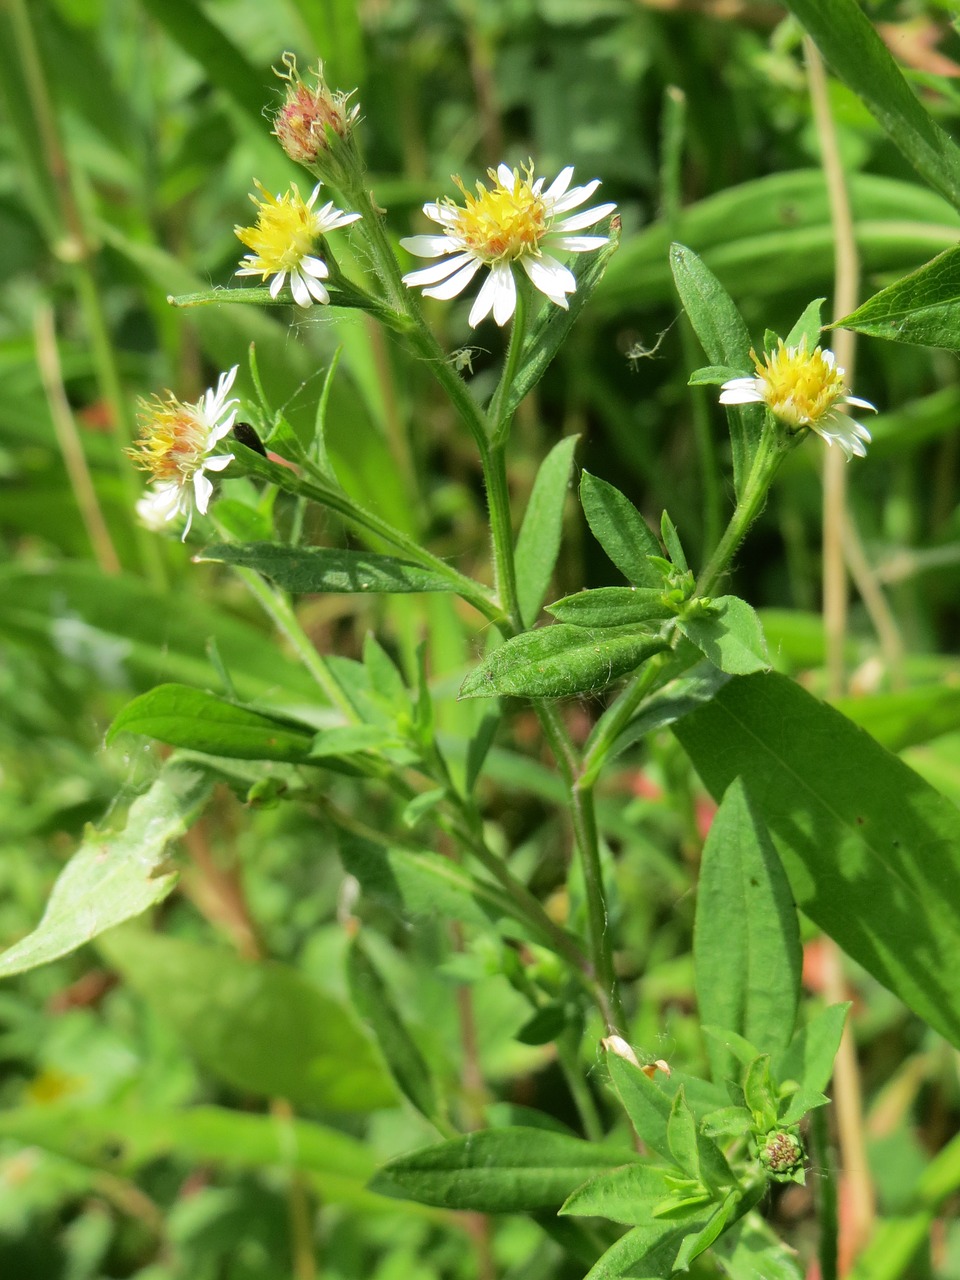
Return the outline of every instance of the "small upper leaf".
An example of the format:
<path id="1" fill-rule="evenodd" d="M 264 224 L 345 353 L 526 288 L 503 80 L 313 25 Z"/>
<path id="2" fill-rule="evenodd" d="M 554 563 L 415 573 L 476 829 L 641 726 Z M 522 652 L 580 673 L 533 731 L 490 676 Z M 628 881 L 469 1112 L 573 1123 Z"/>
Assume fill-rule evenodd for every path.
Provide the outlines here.
<path id="1" fill-rule="evenodd" d="M 741 372 L 751 368 L 751 342 L 748 329 L 735 304 L 716 276 L 690 248 L 674 243 L 670 250 L 670 261 L 678 294 L 708 358 L 714 365 L 731 367 Z M 747 478 L 760 433 L 763 413 L 758 405 L 728 407 L 735 490 L 740 497 Z"/>
<path id="2" fill-rule="evenodd" d="M 607 587 L 587 590 L 566 597 L 547 606 L 547 611 L 560 621 L 583 627 L 598 626 L 618 626 L 666 619 L 675 615 L 676 610 L 664 602 L 664 590 L 655 588 Z"/>
<path id="3" fill-rule="evenodd" d="M 592 629 L 566 624 L 556 624 L 515 636 L 493 651 L 487 659 L 464 680 L 460 690 L 460 697 L 489 697 L 504 695 L 550 698 L 597 691 L 633 670 L 651 656 L 667 647 L 668 641 L 641 631 L 636 626 Z"/>
<path id="4" fill-rule="evenodd" d="M 707 611 L 678 619 L 678 627 L 720 670 L 732 675 L 744 675 L 769 669 L 770 663 L 759 618 L 751 606 L 734 595 L 715 598 Z"/>
<path id="5" fill-rule="evenodd" d="M 648 557 L 662 555 L 659 543 L 639 512 L 624 494 L 613 485 L 584 471 L 581 476 L 580 497 L 585 516 L 594 535 L 609 557 L 628 581 L 640 586 L 662 587 L 662 575 L 657 567 L 649 562 Z"/>

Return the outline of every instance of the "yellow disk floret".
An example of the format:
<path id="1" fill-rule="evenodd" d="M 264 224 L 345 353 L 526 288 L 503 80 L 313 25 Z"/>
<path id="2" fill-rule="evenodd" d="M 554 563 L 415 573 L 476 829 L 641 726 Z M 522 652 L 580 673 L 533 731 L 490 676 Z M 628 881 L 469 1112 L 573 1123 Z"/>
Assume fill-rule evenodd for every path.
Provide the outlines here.
<path id="1" fill-rule="evenodd" d="M 831 352 L 824 353 L 819 346 L 808 355 L 805 339 L 796 347 L 787 347 L 781 339 L 775 352 L 765 353 L 763 364 L 751 350 L 759 380 L 764 384 L 763 399 L 777 418 L 795 427 L 811 426 L 828 414 L 845 395 L 843 373 L 836 366 Z"/>
<path id="2" fill-rule="evenodd" d="M 127 451 L 135 465 L 151 474 L 154 480 L 162 483 L 172 481 L 180 483 L 191 477 L 203 461 L 210 434 L 208 425 L 201 420 L 193 406 L 185 405 L 172 396 L 165 399 L 158 397 L 141 403 L 141 434 L 135 445 Z"/>
<path id="3" fill-rule="evenodd" d="M 283 271 L 292 271 L 310 254 L 318 234 L 317 216 L 307 202 L 303 200 L 295 183 L 281 196 L 275 197 L 255 179 L 255 184 L 263 198 L 251 197 L 258 210 L 257 226 L 236 228 L 236 234 L 243 244 L 253 251 L 253 258 L 247 258 L 248 263 L 266 275 Z"/>
<path id="4" fill-rule="evenodd" d="M 539 250 L 540 243 L 550 227 L 546 202 L 532 184 L 532 168 L 522 174 L 514 169 L 512 185 L 503 185 L 495 169 L 487 172 L 494 185 L 490 190 L 477 182 L 477 196 L 470 194 L 460 181 L 456 179 L 465 199 L 464 208 L 445 200 L 444 207 L 451 216 L 449 222 L 450 230 L 462 240 L 465 251 L 483 262 L 514 261 Z"/>

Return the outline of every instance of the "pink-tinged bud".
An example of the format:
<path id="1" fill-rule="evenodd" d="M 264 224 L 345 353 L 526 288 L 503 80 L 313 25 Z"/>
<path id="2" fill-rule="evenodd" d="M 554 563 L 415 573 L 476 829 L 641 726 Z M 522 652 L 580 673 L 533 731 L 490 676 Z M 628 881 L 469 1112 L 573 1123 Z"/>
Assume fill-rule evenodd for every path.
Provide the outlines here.
<path id="1" fill-rule="evenodd" d="M 359 112 L 359 105 L 348 106 L 350 95 L 329 90 L 324 80 L 321 62 L 315 74 L 316 84 L 312 89 L 300 78 L 294 54 L 285 53 L 282 59 L 285 70 L 276 72 L 287 84 L 284 103 L 274 117 L 274 133 L 287 155 L 296 162 L 308 166 L 316 165 L 337 141 L 348 136 Z"/>

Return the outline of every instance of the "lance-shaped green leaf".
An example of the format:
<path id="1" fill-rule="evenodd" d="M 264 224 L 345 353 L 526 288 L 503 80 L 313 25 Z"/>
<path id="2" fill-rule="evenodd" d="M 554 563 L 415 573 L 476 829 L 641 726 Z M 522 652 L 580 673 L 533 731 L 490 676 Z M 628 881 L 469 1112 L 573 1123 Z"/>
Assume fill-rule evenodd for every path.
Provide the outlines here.
<path id="1" fill-rule="evenodd" d="M 677 290 L 684 308 L 709 360 L 716 366 L 729 366 L 743 371 L 752 368 L 750 335 L 745 323 L 729 294 L 714 274 L 692 250 L 683 245 L 673 244 L 670 250 L 670 261 Z M 760 436 L 764 410 L 758 405 L 729 406 L 727 413 L 731 440 L 735 493 L 741 495 Z"/>
<path id="2" fill-rule="evenodd" d="M 664 601 L 664 590 L 653 588 L 607 587 L 587 590 L 566 597 L 547 606 L 547 611 L 559 621 L 583 627 L 628 625 L 666 619 L 676 615 L 676 610 Z"/>
<path id="3" fill-rule="evenodd" d="M 660 571 L 647 557 L 661 557 L 660 544 L 640 513 L 624 494 L 613 485 L 585 471 L 581 474 L 580 497 L 585 516 L 593 534 L 611 560 L 629 582 L 649 588 L 663 587 L 663 577 Z"/>
<path id="4" fill-rule="evenodd" d="M 952 248 L 942 253 L 916 271 L 880 291 L 837 323 L 837 327 L 849 328 L 868 335 L 906 343 L 960 350 L 960 248 Z"/>
<path id="5" fill-rule="evenodd" d="M 742 367 L 735 367 L 727 365 L 710 365 L 695 370 L 688 379 L 688 385 L 692 386 L 709 385 L 721 385 L 725 382 L 735 378 L 744 376 L 750 371 Z"/>
<path id="6" fill-rule="evenodd" d="M 569 297 L 567 310 L 548 303 L 542 306 L 523 343 L 517 375 L 509 392 L 504 408 L 507 416 L 512 415 L 523 399 L 541 379 L 585 305 L 601 280 L 609 262 L 619 246 L 619 219 L 608 222 L 609 242 L 597 251 L 577 255 L 571 267 L 576 283 L 576 291 Z M 596 233 L 602 235 L 604 228 L 602 224 Z"/>
<path id="7" fill-rule="evenodd" d="M 767 826 L 786 870 L 797 905 L 871 973 L 953 1043 L 960 1044 L 960 991 L 950 977 L 960 969 L 960 811 L 921 777 L 841 715 L 786 678 L 772 673 L 732 679 L 712 700 L 673 727 L 707 787 L 718 799 L 738 774 L 749 789 L 753 809 Z"/>
<path id="8" fill-rule="evenodd" d="M 760 620 L 751 606 L 736 596 L 722 596 L 712 600 L 709 607 L 700 612 L 678 619 L 678 627 L 719 669 L 730 675 L 744 675 L 769 669 L 770 665 Z"/>
<path id="9" fill-rule="evenodd" d="M 216 544 L 206 548 L 197 559 L 225 563 L 253 569 L 287 590 L 297 593 L 341 592 L 346 593 L 397 593 L 451 591 L 457 588 L 449 579 L 400 558 L 363 551 L 310 547 L 297 547 L 281 544 L 260 542 L 240 545 Z"/>
<path id="10" fill-rule="evenodd" d="M 559 1207 L 572 1191 L 602 1169 L 624 1165 L 637 1158 L 633 1153 L 538 1128 L 509 1127 L 479 1131 L 390 1161 L 374 1177 L 369 1187 L 379 1193 L 440 1207 L 483 1212 L 525 1212 Z"/>
<path id="11" fill-rule="evenodd" d="M 460 697 L 526 696 L 533 698 L 552 698 L 597 691 L 633 670 L 650 657 L 668 646 L 666 639 L 639 631 L 636 627 L 591 629 L 565 624 L 556 624 L 513 637 L 498 648 L 463 681 Z"/>
<path id="12" fill-rule="evenodd" d="M 314 735 L 312 731 L 240 706 L 209 693 L 178 684 L 164 684 L 133 700 L 115 717 L 108 734 L 108 741 L 121 731 L 141 734 L 171 745 L 230 758 L 304 762 L 312 753 Z"/>
<path id="13" fill-rule="evenodd" d="M 23 972 L 71 953 L 112 927 L 138 915 L 170 894 L 178 878 L 167 858 L 168 844 L 186 831 L 205 804 L 213 785 L 210 779 L 200 771 L 172 761 L 166 764 L 149 790 L 131 804 L 123 829 L 115 833 L 88 830 L 80 847 L 67 864 L 54 885 L 43 916 L 36 929 L 0 956 L 0 977 Z"/>
<path id="14" fill-rule="evenodd" d="M 284 1097 L 297 1105 L 363 1113 L 396 1102 L 393 1084 L 350 1010 L 291 967 L 279 963 L 248 961 L 226 950 L 181 939 L 128 929 L 107 934 L 99 944 L 107 959 L 163 1022 L 167 1023 L 206 1069 L 233 1087 L 265 1097 Z"/>
<path id="15" fill-rule="evenodd" d="M 555 445 L 540 466 L 526 509 L 516 546 L 516 569 L 517 591 L 522 620 L 529 627 L 535 620 L 546 596 L 560 547 L 563 512 L 568 490 L 573 454 L 579 436 L 569 436 Z"/>
<path id="16" fill-rule="evenodd" d="M 866 105 L 907 159 L 931 186 L 943 193 L 956 207 L 960 209 L 960 149 L 925 109 L 907 82 L 892 55 L 857 0 L 788 0 L 789 7 L 806 29 L 832 68 Z"/>
<path id="17" fill-rule="evenodd" d="M 439 1120 L 439 1106 L 435 1082 L 431 1071 L 402 1019 L 390 991 L 358 938 L 351 943 L 347 958 L 347 976 L 354 1005 L 358 1013 L 370 1024 L 393 1078 L 405 1096 L 429 1120 Z"/>
<path id="18" fill-rule="evenodd" d="M 796 1080 L 805 1092 L 816 1093 L 825 1090 L 832 1076 L 834 1063 L 839 1047 L 847 1014 L 850 1007 L 849 1002 L 828 1006 L 815 1016 L 795 1034 L 787 1048 L 773 1058 L 772 1069 L 777 1081 Z"/>
<path id="19" fill-rule="evenodd" d="M 730 1192 L 716 1208 L 704 1226 L 685 1236 L 673 1265 L 677 1271 L 686 1271 L 692 1261 L 712 1245 L 723 1232 L 736 1218 L 741 1210 L 741 1196 L 738 1189 Z"/>
<path id="20" fill-rule="evenodd" d="M 624 1235 L 597 1261 L 584 1280 L 618 1280 L 622 1277 L 640 1277 L 645 1280 L 672 1275 L 681 1242 L 691 1228 L 703 1223 L 706 1216 L 703 1210 L 691 1210 L 685 1217 L 649 1222 L 635 1228 Z"/>
<path id="21" fill-rule="evenodd" d="M 565 1215 L 596 1216 L 633 1226 L 649 1222 L 655 1208 L 668 1198 L 673 1189 L 668 1179 L 675 1174 L 675 1170 L 656 1165 L 636 1163 L 601 1173 L 573 1192 L 558 1211 Z"/>
<path id="22" fill-rule="evenodd" d="M 821 315 L 824 298 L 816 298 L 804 310 L 785 338 L 785 345 L 789 347 L 805 344 L 807 350 L 812 352 L 818 346 L 822 327 Z"/>
<path id="23" fill-rule="evenodd" d="M 754 814 L 741 780 L 736 781 L 728 788 L 704 846 L 699 879 L 694 937 L 695 982 L 701 1020 L 744 1035 L 764 1054 L 786 1048 L 796 1021 L 802 956 L 796 913 L 786 875 L 762 822 Z M 714 1080 L 737 1074 L 733 1057 L 713 1038 L 706 1041 Z"/>
<path id="24" fill-rule="evenodd" d="M 650 1079 L 641 1069 L 612 1051 L 608 1051 L 606 1059 L 612 1082 L 639 1137 L 649 1148 L 669 1160 L 674 1159 L 668 1138 L 668 1129 L 672 1108 L 672 1100 L 660 1087 L 655 1079 Z"/>

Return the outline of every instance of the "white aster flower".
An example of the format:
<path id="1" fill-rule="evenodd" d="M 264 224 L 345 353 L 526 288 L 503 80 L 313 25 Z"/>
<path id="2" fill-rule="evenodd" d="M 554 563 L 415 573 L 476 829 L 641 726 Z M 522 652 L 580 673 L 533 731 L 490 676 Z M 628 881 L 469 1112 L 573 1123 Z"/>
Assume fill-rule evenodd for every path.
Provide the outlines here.
<path id="1" fill-rule="evenodd" d="M 316 241 L 331 231 L 352 223 L 362 216 L 358 213 L 344 213 L 329 202 L 317 211 L 313 207 L 323 183 L 317 184 L 308 200 L 304 201 L 294 183 L 284 195 L 274 197 L 255 179 L 255 185 L 262 194 L 263 200 L 250 196 L 258 211 L 257 226 L 235 227 L 235 235 L 253 252 L 242 257 L 243 265 L 234 273 L 239 276 L 259 275 L 264 280 L 271 275 L 270 294 L 276 299 L 288 276 L 295 303 L 304 308 L 310 307 L 315 301 L 326 305 L 331 299 L 322 281 L 330 275 L 326 262 L 312 253 Z"/>
<path id="2" fill-rule="evenodd" d="M 765 353 L 763 364 L 751 350 L 757 375 L 740 377 L 725 382 L 721 388 L 720 403 L 727 405 L 764 403 L 777 419 L 794 430 L 812 429 L 830 445 L 837 444 L 849 461 L 853 456 L 864 457 L 871 435 L 864 426 L 840 412 L 839 406 L 848 405 L 875 412 L 875 406 L 867 401 L 848 394 L 844 382 L 844 370 L 836 365 L 834 352 L 817 347 L 809 354 L 804 338 L 797 347 L 786 347 L 781 339 L 776 351 Z"/>
<path id="3" fill-rule="evenodd" d="M 180 515 L 186 516 L 185 539 L 190 528 L 195 508 L 205 515 L 214 486 L 205 473 L 222 471 L 233 459 L 233 453 L 210 456 L 213 449 L 232 429 L 237 411 L 238 399 L 228 397 L 237 373 L 235 366 L 220 376 L 216 389 L 208 389 L 196 404 L 184 404 L 171 395 L 142 403 L 140 437 L 128 453 L 137 466 L 151 474 L 155 483 L 137 503 L 137 513 L 148 527 L 156 528 Z"/>
<path id="4" fill-rule="evenodd" d="M 409 287 L 422 287 L 424 295 L 446 300 L 460 294 L 483 265 L 491 270 L 470 310 L 469 323 L 474 328 L 492 311 L 495 322 L 502 327 L 514 314 L 517 296 L 513 265 L 520 265 L 534 286 L 557 306 L 568 309 L 567 295 L 576 291 L 575 275 L 548 251 L 580 254 L 607 244 L 608 236 L 575 234 L 611 215 L 616 206 L 610 202 L 566 217 L 569 211 L 584 203 L 600 185 L 598 180 L 570 189 L 573 167 L 566 167 L 545 191 L 543 178 L 534 179 L 532 162 L 521 171 L 502 164 L 488 172 L 492 187 L 477 183 L 477 196 L 468 192 L 459 178 L 455 180 L 464 197 L 463 207 L 446 198 L 423 206 L 424 214 L 442 227 L 442 234 L 418 235 L 400 240 L 401 245 L 416 256 L 445 259 L 433 266 L 409 273 L 402 278 Z"/>

